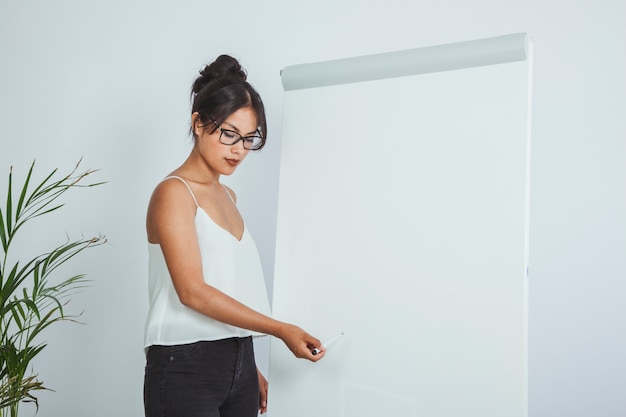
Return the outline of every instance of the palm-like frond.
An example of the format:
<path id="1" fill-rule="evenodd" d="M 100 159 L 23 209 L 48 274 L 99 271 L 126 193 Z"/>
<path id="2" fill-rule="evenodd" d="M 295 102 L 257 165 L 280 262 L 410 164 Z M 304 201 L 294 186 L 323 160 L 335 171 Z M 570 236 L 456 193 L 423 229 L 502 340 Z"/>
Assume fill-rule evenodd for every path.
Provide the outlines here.
<path id="1" fill-rule="evenodd" d="M 13 194 L 14 182 L 12 168 L 9 173 L 8 188 L 5 204 L 0 204 L 0 243 L 3 253 L 0 259 L 0 416 L 9 415 L 16 417 L 19 402 L 37 402 L 34 391 L 46 389 L 36 376 L 29 373 L 32 361 L 47 345 L 37 342 L 37 336 L 54 323 L 75 318 L 66 314 L 64 308 L 72 296 L 82 289 L 87 283 L 85 275 L 80 274 L 59 280 L 55 273 L 59 267 L 86 249 L 106 243 L 106 239 L 101 235 L 91 238 L 66 241 L 49 252 L 35 256 L 31 259 L 9 265 L 9 251 L 17 233 L 27 222 L 57 210 L 65 205 L 57 200 L 68 190 L 79 187 L 92 187 L 103 183 L 82 183 L 94 170 L 78 172 L 79 162 L 70 173 L 56 180 L 56 168 L 40 182 L 31 187 L 35 163 L 31 165 L 24 182 L 17 193 Z M 56 279 L 54 283 L 50 282 L 53 275 Z"/>

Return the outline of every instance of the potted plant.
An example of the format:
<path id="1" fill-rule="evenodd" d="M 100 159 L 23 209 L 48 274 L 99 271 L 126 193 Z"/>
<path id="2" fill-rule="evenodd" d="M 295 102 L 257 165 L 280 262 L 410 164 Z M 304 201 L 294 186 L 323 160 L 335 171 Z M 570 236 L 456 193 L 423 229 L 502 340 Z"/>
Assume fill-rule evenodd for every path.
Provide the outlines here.
<path id="1" fill-rule="evenodd" d="M 0 417 L 16 417 L 21 402 L 32 402 L 38 408 L 35 391 L 47 389 L 33 371 L 31 362 L 46 346 L 46 342 L 39 340 L 40 333 L 53 324 L 65 320 L 74 320 L 75 316 L 67 315 L 64 308 L 72 296 L 85 286 L 86 280 L 84 273 L 67 277 L 59 277 L 59 267 L 86 249 L 105 243 L 106 239 L 102 235 L 74 240 L 67 237 L 65 242 L 42 254 L 35 255 L 28 259 L 15 260 L 12 256 L 16 242 L 16 237 L 26 224 L 37 218 L 47 217 L 65 205 L 58 200 L 69 189 L 97 186 L 102 183 L 84 183 L 95 170 L 79 171 L 79 162 L 70 173 L 59 178 L 56 168 L 39 183 L 31 184 L 35 163 L 33 162 L 23 183 L 16 187 L 13 177 L 12 166 L 9 172 L 6 201 L 0 203 L 0 323 Z"/>

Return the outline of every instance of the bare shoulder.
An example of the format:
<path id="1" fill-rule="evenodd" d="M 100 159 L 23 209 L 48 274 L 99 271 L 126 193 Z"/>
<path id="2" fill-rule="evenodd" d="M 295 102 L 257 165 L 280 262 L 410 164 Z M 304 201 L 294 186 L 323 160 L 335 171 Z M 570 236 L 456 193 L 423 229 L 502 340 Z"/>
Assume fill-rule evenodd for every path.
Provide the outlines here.
<path id="1" fill-rule="evenodd" d="M 152 194 L 149 207 L 152 208 L 158 208 L 177 207 L 186 208 L 184 207 L 194 208 L 195 204 L 190 190 L 186 184 L 179 179 L 171 177 L 173 178 L 167 178 L 159 183 L 155 188 Z"/>
<path id="2" fill-rule="evenodd" d="M 196 212 L 196 205 L 190 192 L 185 183 L 177 179 L 171 178 L 160 182 L 155 188 L 152 194 L 148 207 L 146 219 L 146 227 L 149 241 L 153 243 L 157 243 L 161 241 L 164 230 L 174 227 L 182 228 L 184 224 L 192 223 Z"/>

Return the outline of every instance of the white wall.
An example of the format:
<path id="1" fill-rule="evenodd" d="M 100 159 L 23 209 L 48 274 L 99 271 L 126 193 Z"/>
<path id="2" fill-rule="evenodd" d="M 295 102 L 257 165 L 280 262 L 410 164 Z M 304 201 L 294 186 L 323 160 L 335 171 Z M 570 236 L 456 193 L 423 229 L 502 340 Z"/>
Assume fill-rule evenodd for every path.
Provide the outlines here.
<path id="1" fill-rule="evenodd" d="M 626 290 L 626 121 L 626 48 L 626 3 L 616 0 L 541 1 L 452 0 L 436 3 L 395 0 L 373 3 L 321 0 L 300 4 L 294 0 L 215 2 L 185 0 L 170 2 L 0 0 L 0 191 L 4 192 L 8 167 L 13 164 L 16 175 L 23 173 L 35 157 L 42 173 L 52 166 L 67 170 L 83 155 L 85 167 L 102 168 L 97 178 L 110 181 L 102 187 L 74 194 L 64 215 L 56 216 L 54 224 L 42 224 L 45 235 L 32 239 L 51 241 L 53 236 L 105 233 L 110 243 L 87 254 L 72 266 L 91 277 L 94 285 L 70 303 L 75 312 L 83 311 L 85 326 L 62 324 L 46 336 L 50 344 L 35 369 L 53 392 L 40 394 L 40 416 L 140 416 L 143 371 L 142 334 L 146 303 L 146 255 L 143 221 L 147 200 L 156 181 L 181 162 L 191 148 L 187 130 L 189 87 L 199 68 L 222 51 L 240 58 L 268 107 L 270 139 L 268 147 L 248 161 L 228 182 L 238 191 L 241 209 L 259 245 L 271 289 L 273 266 L 282 93 L 278 71 L 287 65 L 432 45 L 526 31 L 534 37 L 533 148 L 531 206 L 530 329 L 530 417 L 626 415 L 625 306 L 621 299 Z M 324 134 L 324 126 L 302 126 Z M 265 352 L 260 352 L 261 367 L 266 368 Z"/>

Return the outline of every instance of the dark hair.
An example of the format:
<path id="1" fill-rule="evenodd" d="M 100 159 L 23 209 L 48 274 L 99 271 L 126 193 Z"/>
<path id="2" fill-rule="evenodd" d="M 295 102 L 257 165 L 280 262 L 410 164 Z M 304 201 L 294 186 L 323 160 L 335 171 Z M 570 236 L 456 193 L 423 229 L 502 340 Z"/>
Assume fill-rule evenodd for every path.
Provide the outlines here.
<path id="1" fill-rule="evenodd" d="M 198 112 L 199 118 L 203 125 L 210 129 L 211 134 L 217 129 L 213 121 L 219 125 L 234 112 L 242 108 L 250 107 L 255 113 L 257 118 L 258 129 L 262 139 L 260 149 L 265 145 L 267 128 L 264 105 L 260 96 L 254 88 L 246 81 L 247 74 L 236 59 L 227 55 L 220 55 L 214 62 L 208 65 L 200 72 L 200 76 L 194 81 L 191 91 L 192 113 Z M 193 124 L 190 132 L 194 134 Z"/>

